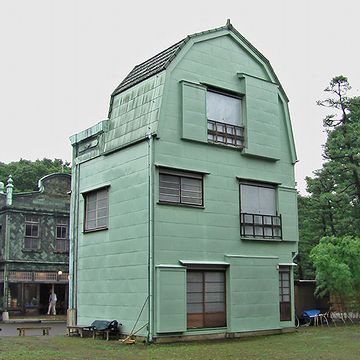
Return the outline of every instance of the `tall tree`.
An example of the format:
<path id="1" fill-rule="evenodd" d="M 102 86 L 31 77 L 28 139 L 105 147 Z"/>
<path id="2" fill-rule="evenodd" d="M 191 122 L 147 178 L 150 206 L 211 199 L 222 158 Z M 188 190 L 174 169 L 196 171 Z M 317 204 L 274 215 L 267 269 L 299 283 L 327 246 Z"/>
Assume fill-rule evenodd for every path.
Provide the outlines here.
<path id="1" fill-rule="evenodd" d="M 339 76 L 332 79 L 325 91 L 329 96 L 324 100 L 318 101 L 318 105 L 330 108 L 333 112 L 325 117 L 323 124 L 328 136 L 324 148 L 323 156 L 325 161 L 322 168 L 314 172 L 314 176 L 306 178 L 309 197 L 299 197 L 299 217 L 300 233 L 299 256 L 299 277 L 311 278 L 315 276 L 309 255 L 312 248 L 319 242 L 322 237 L 333 236 L 339 237 L 346 235 L 356 236 L 360 235 L 360 122 L 360 97 L 349 97 L 348 93 L 351 88 L 346 77 Z"/>
<path id="2" fill-rule="evenodd" d="M 14 192 L 22 192 L 38 190 L 37 185 L 39 179 L 46 175 L 59 172 L 70 173 L 71 169 L 69 162 L 58 159 L 53 160 L 45 158 L 41 160 L 32 161 L 21 159 L 16 162 L 11 162 L 7 164 L 0 162 L 0 179 L 5 185 L 9 175 L 12 175 L 14 183 Z"/>
<path id="3" fill-rule="evenodd" d="M 332 79 L 329 86 L 324 90 L 331 95 L 324 100 L 318 102 L 319 105 L 335 109 L 337 112 L 327 115 L 324 120 L 324 126 L 328 134 L 328 138 L 324 147 L 324 159 L 331 162 L 335 165 L 333 169 L 340 180 L 337 184 L 338 188 L 336 189 L 337 193 L 346 192 L 352 196 L 352 200 L 359 202 L 360 196 L 360 98 L 356 97 L 352 98 L 348 97 L 348 92 L 351 88 L 346 77 L 339 76 Z"/>

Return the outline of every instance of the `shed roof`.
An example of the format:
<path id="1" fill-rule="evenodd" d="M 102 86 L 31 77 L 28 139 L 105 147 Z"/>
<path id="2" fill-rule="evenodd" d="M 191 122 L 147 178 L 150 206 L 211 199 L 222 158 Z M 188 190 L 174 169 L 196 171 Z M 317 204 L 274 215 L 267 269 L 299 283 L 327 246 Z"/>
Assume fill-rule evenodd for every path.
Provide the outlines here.
<path id="1" fill-rule="evenodd" d="M 228 19 L 225 26 L 220 27 L 205 31 L 192 34 L 154 56 L 139 65 L 136 65 L 115 90 L 111 95 L 114 96 L 150 77 L 158 73 L 167 68 L 167 67 L 187 42 L 192 38 L 226 29 L 231 31 L 266 63 L 270 68 L 277 82 L 279 82 L 268 60 L 236 30 Z"/>

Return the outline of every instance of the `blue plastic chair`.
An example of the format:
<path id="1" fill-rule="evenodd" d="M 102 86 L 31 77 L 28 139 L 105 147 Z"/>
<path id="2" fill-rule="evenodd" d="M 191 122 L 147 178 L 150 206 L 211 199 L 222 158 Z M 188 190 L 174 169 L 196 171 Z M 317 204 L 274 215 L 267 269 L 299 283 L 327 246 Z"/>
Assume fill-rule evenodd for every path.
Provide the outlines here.
<path id="1" fill-rule="evenodd" d="M 320 315 L 321 311 L 317 309 L 312 309 L 308 310 L 305 310 L 303 313 L 303 317 L 306 326 L 310 326 L 312 322 L 313 324 L 315 323 L 315 319 Z"/>

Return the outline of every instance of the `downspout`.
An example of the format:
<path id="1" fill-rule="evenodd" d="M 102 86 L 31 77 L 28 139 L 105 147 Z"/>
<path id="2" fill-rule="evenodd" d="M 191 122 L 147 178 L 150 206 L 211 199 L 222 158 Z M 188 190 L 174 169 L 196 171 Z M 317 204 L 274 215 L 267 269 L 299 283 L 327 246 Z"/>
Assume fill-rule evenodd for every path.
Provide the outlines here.
<path id="1" fill-rule="evenodd" d="M 153 343 L 154 323 L 154 313 L 153 308 L 154 304 L 153 293 L 154 281 L 153 270 L 154 266 L 153 251 L 153 189 L 153 176 L 152 171 L 153 153 L 153 138 L 149 128 L 149 133 L 147 134 L 148 142 L 148 152 L 147 156 L 148 162 L 148 330 L 147 343 Z"/>
<path id="2" fill-rule="evenodd" d="M 70 255 L 70 276 L 71 286 L 69 286 L 69 308 L 72 312 L 72 315 L 70 315 L 73 325 L 77 324 L 77 264 L 78 236 L 79 212 L 79 188 L 80 166 L 76 161 L 75 153 L 76 149 L 73 149 L 73 163 L 72 161 L 73 169 L 72 173 L 71 214 L 71 230 Z"/>

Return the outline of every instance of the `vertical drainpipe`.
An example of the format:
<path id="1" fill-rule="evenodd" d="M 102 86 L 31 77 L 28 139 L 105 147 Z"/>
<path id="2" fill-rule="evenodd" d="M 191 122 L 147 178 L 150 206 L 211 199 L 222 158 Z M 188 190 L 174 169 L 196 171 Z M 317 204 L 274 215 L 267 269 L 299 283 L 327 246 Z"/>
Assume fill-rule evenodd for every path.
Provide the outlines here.
<path id="1" fill-rule="evenodd" d="M 154 281 L 153 277 L 154 277 L 153 271 L 154 267 L 153 250 L 153 181 L 152 166 L 153 158 L 152 154 L 153 150 L 153 138 L 149 129 L 147 136 L 148 140 L 148 152 L 147 156 L 148 160 L 148 330 L 147 343 L 153 343 L 154 323 L 153 319 L 154 315 L 153 308 L 154 304 L 153 293 Z"/>
<path id="2" fill-rule="evenodd" d="M 80 165 L 76 161 L 76 144 L 74 144 L 73 152 L 72 165 L 72 177 L 71 210 L 71 230 L 70 253 L 70 260 L 69 264 L 71 277 L 70 276 L 69 297 L 69 309 L 72 310 L 72 319 L 74 323 L 73 325 L 77 323 L 77 259 L 78 237 L 79 215 L 79 183 Z"/>

